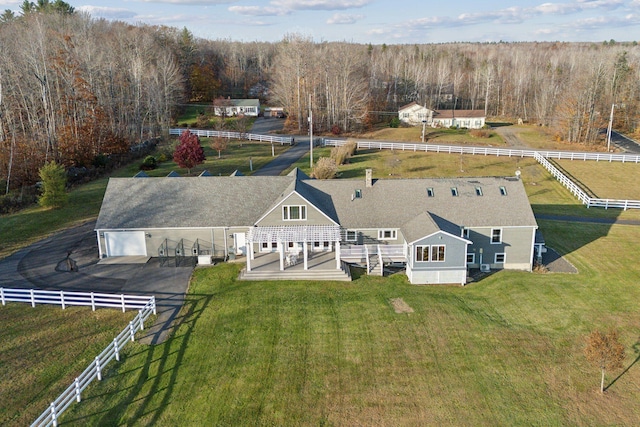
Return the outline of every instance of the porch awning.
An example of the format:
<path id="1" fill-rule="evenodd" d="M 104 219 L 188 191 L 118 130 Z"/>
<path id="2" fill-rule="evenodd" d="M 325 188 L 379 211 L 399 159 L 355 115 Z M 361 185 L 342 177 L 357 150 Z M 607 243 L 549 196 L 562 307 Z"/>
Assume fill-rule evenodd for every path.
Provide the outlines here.
<path id="1" fill-rule="evenodd" d="M 266 243 L 289 242 L 321 242 L 325 241 L 336 242 L 340 242 L 340 227 L 336 225 L 317 225 L 295 226 L 264 226 L 254 227 L 249 230 L 247 234 L 247 243 Z"/>

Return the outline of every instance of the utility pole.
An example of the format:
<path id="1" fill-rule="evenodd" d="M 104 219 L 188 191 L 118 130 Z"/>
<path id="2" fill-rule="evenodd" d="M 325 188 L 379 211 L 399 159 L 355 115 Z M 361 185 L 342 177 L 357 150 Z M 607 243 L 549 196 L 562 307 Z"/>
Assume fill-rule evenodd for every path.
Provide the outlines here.
<path id="1" fill-rule="evenodd" d="M 309 116 L 308 120 L 309 122 L 310 144 L 310 167 L 312 170 L 313 166 L 313 124 L 312 109 L 311 98 L 311 94 L 309 94 Z"/>
<path id="2" fill-rule="evenodd" d="M 613 103 L 611 109 L 610 118 L 607 131 L 607 152 L 610 153 L 611 136 L 612 130 L 613 117 L 614 111 L 615 103 Z"/>

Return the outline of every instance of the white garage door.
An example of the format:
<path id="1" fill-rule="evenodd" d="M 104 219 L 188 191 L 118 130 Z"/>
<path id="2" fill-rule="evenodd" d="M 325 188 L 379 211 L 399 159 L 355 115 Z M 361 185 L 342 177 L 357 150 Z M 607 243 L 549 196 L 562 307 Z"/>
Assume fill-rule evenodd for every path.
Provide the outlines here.
<path id="1" fill-rule="evenodd" d="M 107 253 L 107 256 L 146 256 L 147 254 L 146 250 L 145 235 L 144 231 L 131 231 L 127 232 L 105 232 L 105 237 Z"/>

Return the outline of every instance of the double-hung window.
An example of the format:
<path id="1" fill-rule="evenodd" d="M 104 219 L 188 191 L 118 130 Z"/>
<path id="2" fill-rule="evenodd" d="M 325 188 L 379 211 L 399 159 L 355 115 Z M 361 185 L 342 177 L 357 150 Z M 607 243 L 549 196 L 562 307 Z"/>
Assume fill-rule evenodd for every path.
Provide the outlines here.
<path id="1" fill-rule="evenodd" d="M 491 243 L 493 244 L 497 244 L 502 243 L 502 229 L 492 229 L 491 232 Z"/>
<path id="2" fill-rule="evenodd" d="M 287 221 L 290 220 L 306 220 L 306 205 L 282 205 L 283 220 Z"/>

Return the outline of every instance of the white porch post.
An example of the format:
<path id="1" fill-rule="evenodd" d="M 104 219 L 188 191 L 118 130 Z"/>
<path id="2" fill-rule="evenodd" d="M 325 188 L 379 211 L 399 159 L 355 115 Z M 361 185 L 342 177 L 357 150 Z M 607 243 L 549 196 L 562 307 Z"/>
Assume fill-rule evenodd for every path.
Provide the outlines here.
<path id="1" fill-rule="evenodd" d="M 99 251 L 99 259 L 103 259 L 102 243 L 100 239 L 100 230 L 96 230 L 96 234 Z"/>
<path id="2" fill-rule="evenodd" d="M 249 253 L 250 251 L 250 256 L 251 260 L 253 260 L 255 259 L 254 248 L 254 242 L 250 242 L 248 245 Z"/>
<path id="3" fill-rule="evenodd" d="M 284 245 L 282 244 L 283 242 L 279 240 L 277 243 L 278 247 L 279 259 L 280 267 L 280 271 L 283 271 L 284 269 Z"/>
<path id="4" fill-rule="evenodd" d="M 341 269 L 340 247 L 340 242 L 336 240 L 335 244 L 336 262 L 336 267 L 337 269 Z"/>
<path id="5" fill-rule="evenodd" d="M 303 244 L 303 249 L 304 265 L 303 269 L 306 270 L 308 270 L 308 245 L 306 241 L 304 241 Z"/>
<path id="6" fill-rule="evenodd" d="M 246 264 L 246 268 L 247 272 L 250 272 L 251 270 L 251 261 L 253 258 L 253 251 L 251 251 L 251 255 L 246 257 L 247 259 Z M 250 243 L 251 247 L 253 246 L 253 243 Z M 246 246 L 249 247 L 249 245 Z"/>

